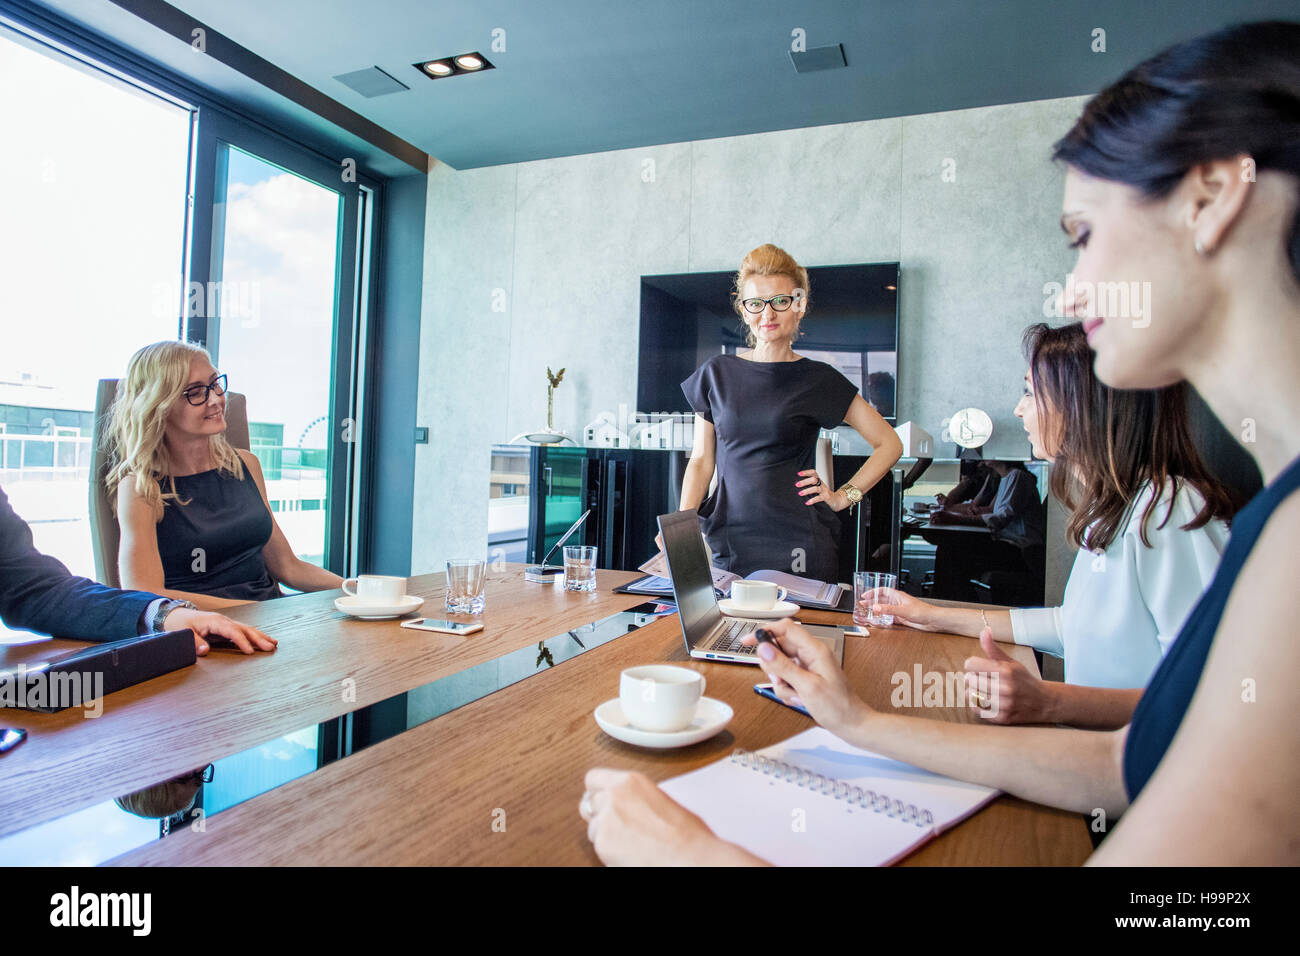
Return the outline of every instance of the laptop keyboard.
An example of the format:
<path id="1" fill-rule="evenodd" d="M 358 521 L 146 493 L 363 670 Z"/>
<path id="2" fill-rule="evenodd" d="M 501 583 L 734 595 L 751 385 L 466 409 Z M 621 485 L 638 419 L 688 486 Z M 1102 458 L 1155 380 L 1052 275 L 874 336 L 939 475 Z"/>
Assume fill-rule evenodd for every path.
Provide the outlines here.
<path id="1" fill-rule="evenodd" d="M 724 622 L 709 645 L 704 649 L 708 651 L 741 654 L 755 654 L 757 645 L 744 645 L 740 643 L 742 638 L 753 631 L 757 627 L 751 622 L 734 621 Z"/>

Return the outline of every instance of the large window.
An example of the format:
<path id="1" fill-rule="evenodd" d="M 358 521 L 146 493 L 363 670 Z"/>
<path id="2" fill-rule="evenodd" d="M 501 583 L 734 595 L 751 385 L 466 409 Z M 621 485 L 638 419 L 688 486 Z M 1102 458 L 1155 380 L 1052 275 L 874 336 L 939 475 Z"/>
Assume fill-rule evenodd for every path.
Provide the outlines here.
<path id="1" fill-rule="evenodd" d="M 4 129 L 4 148 L 0 150 L 0 181 L 5 182 L 0 248 L 0 481 L 14 508 L 30 525 L 38 548 L 61 559 L 73 572 L 94 577 L 88 509 L 90 447 L 97 380 L 122 376 L 131 354 L 143 344 L 177 336 L 184 247 L 192 112 L 182 106 L 90 69 L 78 67 L 0 30 L 0 129 Z"/>
<path id="2" fill-rule="evenodd" d="M 331 426 L 330 407 L 341 199 L 338 193 L 222 142 L 217 161 L 219 200 L 214 207 L 214 272 L 221 284 L 219 330 L 208 325 L 209 344 L 216 346 L 220 365 L 236 391 L 254 390 L 249 397 L 250 442 L 266 476 L 268 497 L 279 524 L 299 557 L 322 565 L 326 547 L 327 481 L 330 445 L 336 430 Z"/>
<path id="3" fill-rule="evenodd" d="M 303 559 L 348 574 L 354 541 L 351 515 L 357 446 L 361 435 L 355 385 L 361 360 L 357 343 L 359 249 L 366 251 L 365 191 L 353 167 L 331 161 L 216 110 L 203 109 L 198 128 L 191 287 L 208 290 L 188 302 L 187 338 L 205 344 L 219 369 L 230 376 L 230 389 L 246 394 L 251 445 L 265 472 L 273 513 L 296 553 Z"/>
<path id="4" fill-rule="evenodd" d="M 182 337 L 206 346 L 235 391 L 246 395 L 251 450 L 260 458 L 276 520 L 301 558 L 350 574 L 360 525 L 354 513 L 361 432 L 358 375 L 364 364 L 357 316 L 366 313 L 371 199 L 378 184 L 357 171 L 353 160 L 339 164 L 158 75 L 159 89 L 134 82 L 112 53 L 110 66 L 94 63 L 67 46 L 0 25 L 0 129 L 5 130 L 0 172 L 6 185 L 0 236 L 0 486 L 32 528 L 37 548 L 60 559 L 75 573 L 96 577 L 88 506 L 94 405 L 98 379 L 120 379 L 133 352 L 154 341 Z M 0 641 L 29 638 L 0 627 Z"/>

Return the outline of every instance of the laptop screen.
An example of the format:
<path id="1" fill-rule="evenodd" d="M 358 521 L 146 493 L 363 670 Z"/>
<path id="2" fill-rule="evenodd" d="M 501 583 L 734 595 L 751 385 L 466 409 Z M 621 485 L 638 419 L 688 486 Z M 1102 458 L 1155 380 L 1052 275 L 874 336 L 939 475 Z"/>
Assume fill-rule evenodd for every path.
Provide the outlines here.
<path id="1" fill-rule="evenodd" d="M 659 523 L 684 633 L 693 639 L 720 617 L 713 586 L 709 550 L 700 528 L 697 513 L 692 509 L 658 517 Z"/>

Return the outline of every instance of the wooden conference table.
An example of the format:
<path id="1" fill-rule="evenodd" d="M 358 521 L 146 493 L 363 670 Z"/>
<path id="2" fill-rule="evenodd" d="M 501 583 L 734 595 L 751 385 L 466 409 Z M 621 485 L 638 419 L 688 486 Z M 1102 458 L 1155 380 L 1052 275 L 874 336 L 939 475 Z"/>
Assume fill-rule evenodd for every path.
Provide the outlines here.
<path id="1" fill-rule="evenodd" d="M 578 808 L 584 772 L 592 766 L 638 769 L 659 781 L 721 758 L 736 748 L 766 747 L 812 726 L 808 718 L 756 696 L 751 685 L 763 679 L 758 668 L 690 660 L 675 615 L 668 615 L 332 763 L 210 817 L 201 832 L 189 827 L 114 860 L 125 865 L 596 864 Z M 32 739 L 0 761 L 0 835 L 83 807 L 179 774 L 309 724 L 334 718 L 513 652 L 535 650 L 538 642 L 642 603 L 644 598 L 610 591 L 638 574 L 600 570 L 597 593 L 579 594 L 523 581 L 522 564 L 490 571 L 483 631 L 464 637 L 398 629 L 396 623 L 348 620 L 331 608 L 336 592 L 297 596 L 235 610 L 233 616 L 273 633 L 280 641 L 277 652 L 252 658 L 226 653 L 107 698 L 103 716 L 21 714 Z M 608 738 L 595 724 L 591 711 L 617 694 L 621 668 L 666 661 L 700 670 L 707 678 L 706 694 L 730 703 L 736 714 L 728 728 L 709 741 L 671 752 L 642 750 Z M 904 865 L 1075 865 L 1092 850 L 1082 817 L 1004 796 L 905 860 Z M 892 628 L 846 639 L 845 669 L 870 704 L 889 709 L 892 673 L 957 669 L 978 644 L 970 639 Z M 441 612 L 443 574 L 412 578 L 410 590 L 427 598 L 425 614 Z M 901 709 L 932 719 L 979 721 L 968 708 Z M 843 623 L 848 615 L 805 611 L 800 618 L 813 623 Z M 29 646 L 0 654 L 0 667 L 37 656 Z M 340 682 L 354 679 L 356 701 L 341 701 Z M 1028 649 L 1007 648 L 1029 668 L 1035 665 Z"/>

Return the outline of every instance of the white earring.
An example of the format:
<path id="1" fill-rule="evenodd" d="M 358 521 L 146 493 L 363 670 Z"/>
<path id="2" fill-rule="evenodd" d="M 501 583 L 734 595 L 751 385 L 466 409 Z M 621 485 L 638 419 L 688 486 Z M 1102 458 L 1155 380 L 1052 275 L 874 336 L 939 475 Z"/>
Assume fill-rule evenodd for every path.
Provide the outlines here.
<path id="1" fill-rule="evenodd" d="M 1201 240 L 1197 238 L 1194 243 L 1195 250 L 1198 255 L 1205 255 L 1206 250 Z"/>

